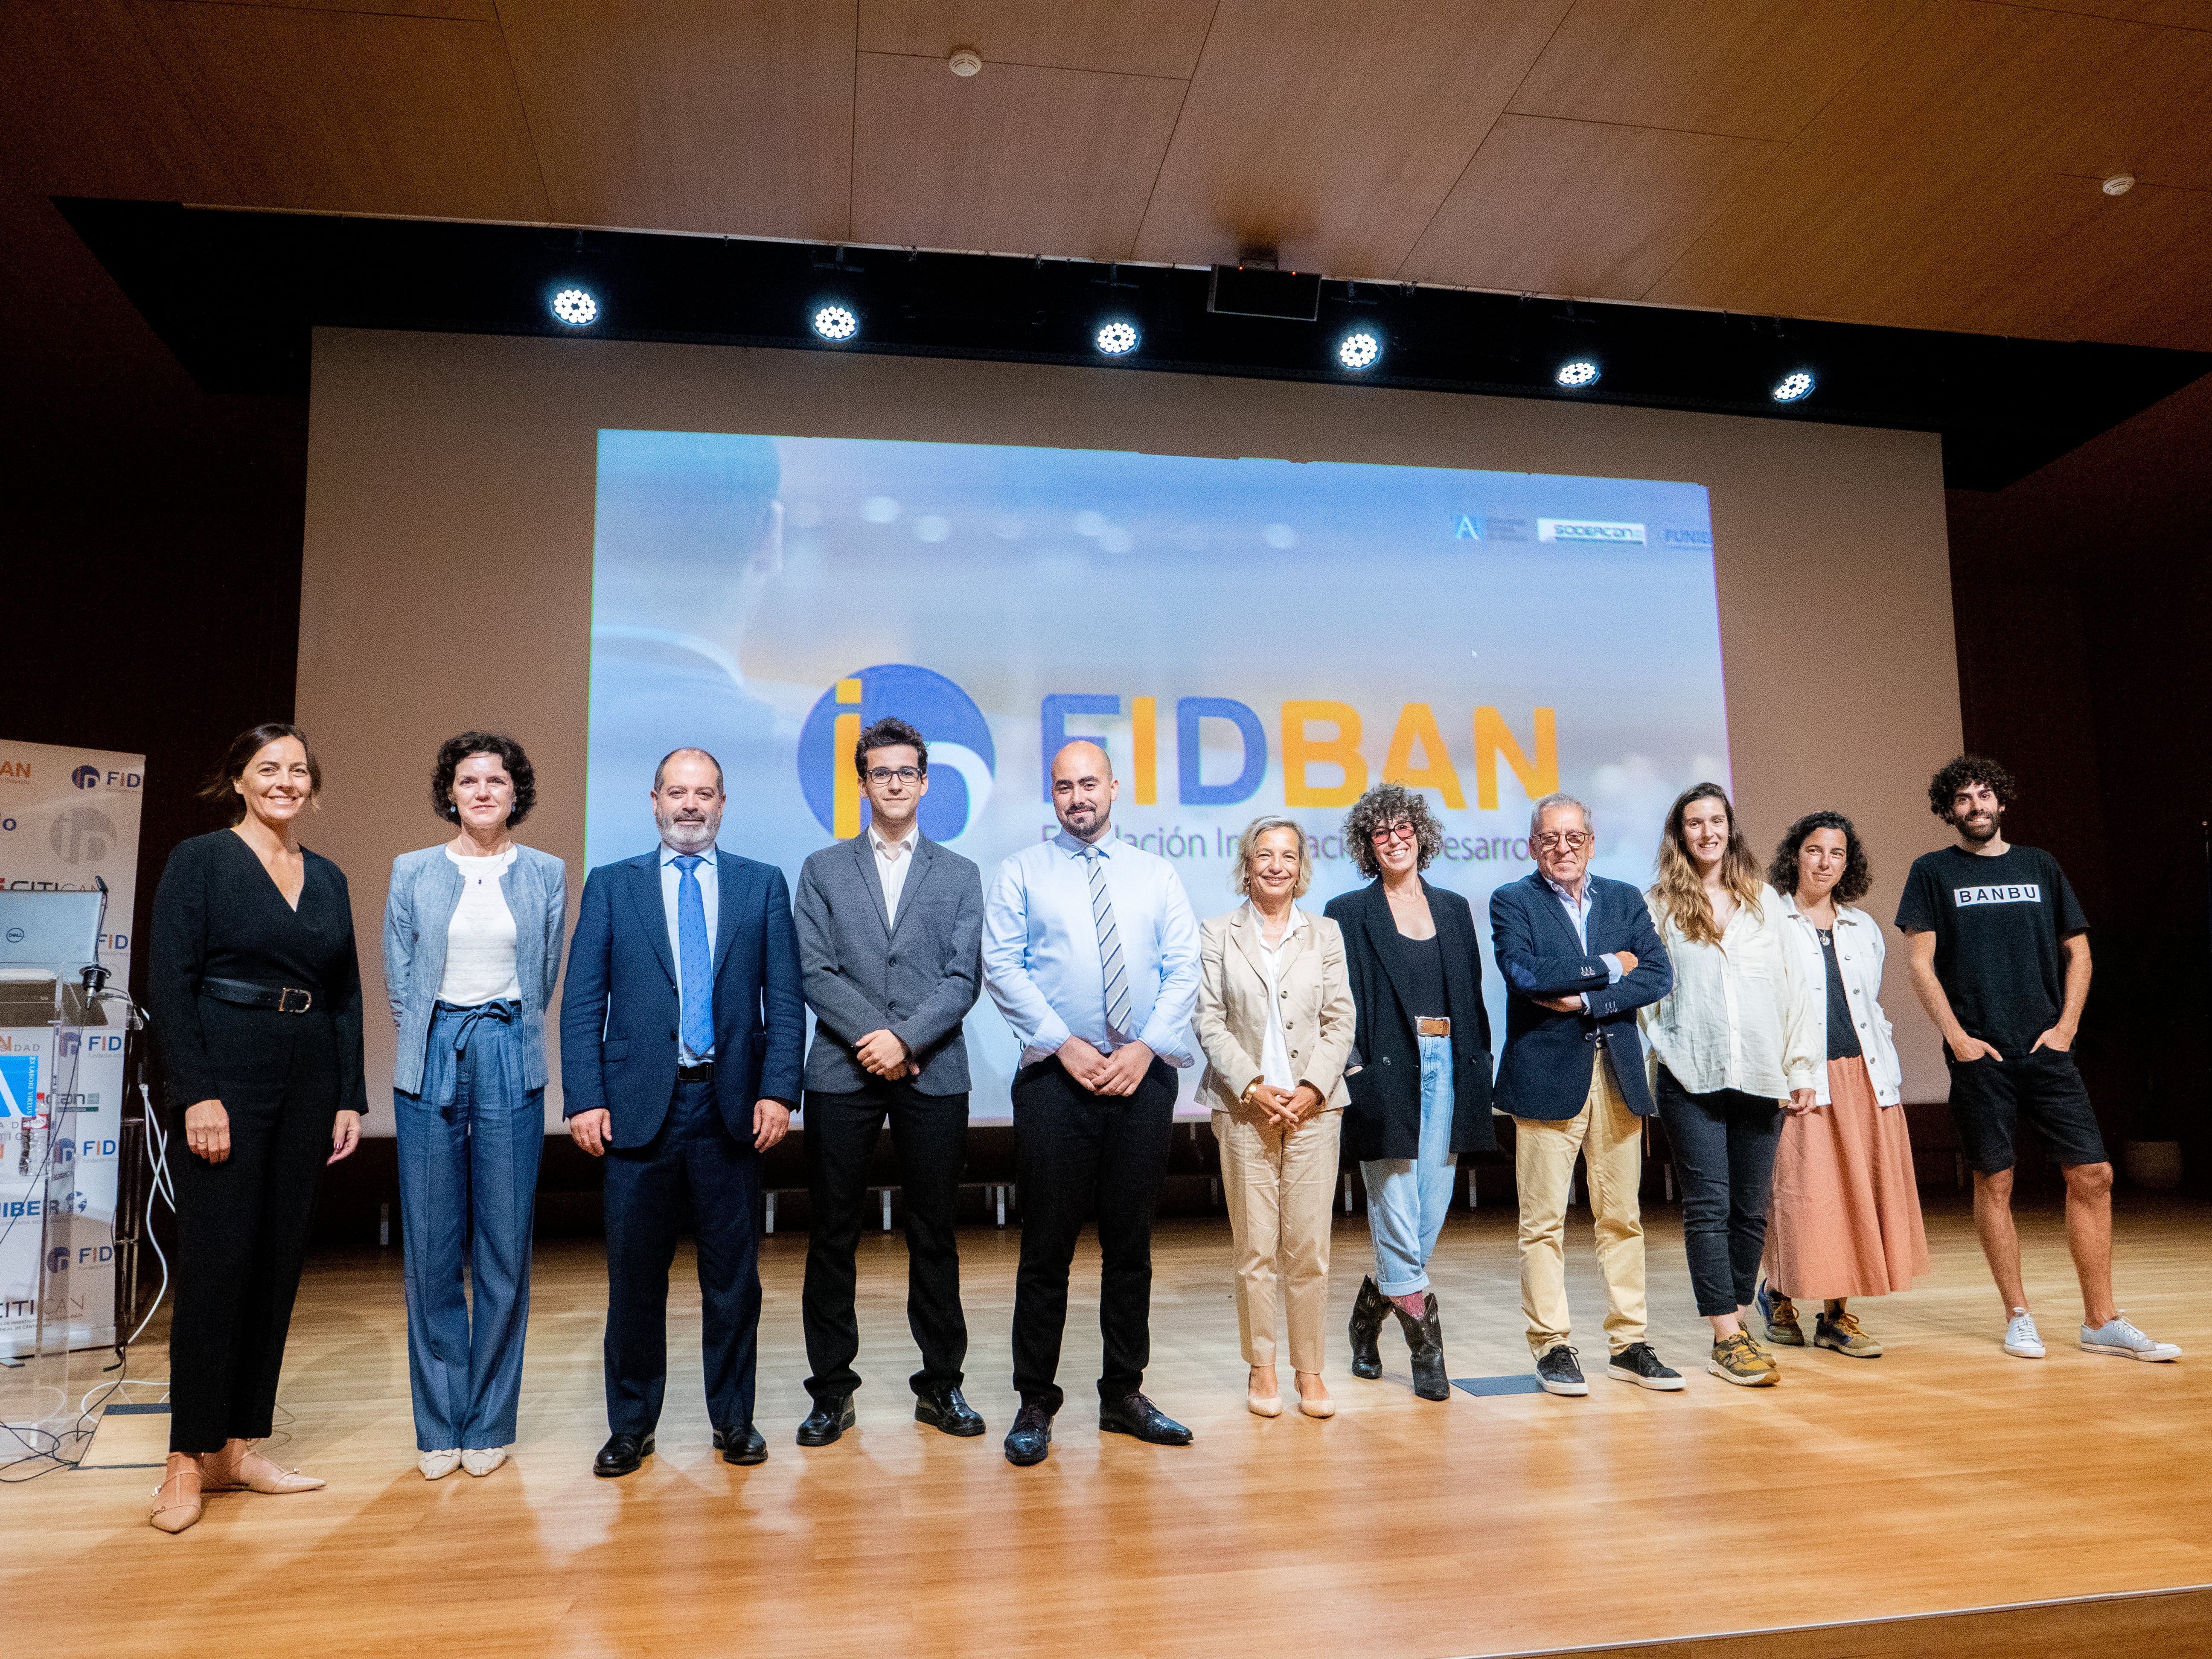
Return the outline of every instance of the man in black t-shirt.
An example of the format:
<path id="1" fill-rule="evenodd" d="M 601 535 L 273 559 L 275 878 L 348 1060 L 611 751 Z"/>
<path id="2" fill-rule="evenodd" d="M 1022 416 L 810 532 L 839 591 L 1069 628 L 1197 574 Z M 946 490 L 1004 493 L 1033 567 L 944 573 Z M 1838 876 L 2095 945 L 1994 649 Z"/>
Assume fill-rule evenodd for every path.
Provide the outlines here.
<path id="1" fill-rule="evenodd" d="M 1909 872 L 1895 924 L 1907 936 L 1914 988 L 1947 1042 L 1952 1115 L 1974 1176 L 1977 1231 L 2008 1313 L 2005 1352 L 2039 1359 L 2045 1352 L 2027 1304 L 2011 1205 L 2015 1124 L 2025 1116 L 2061 1164 L 2066 1182 L 2067 1234 L 2085 1302 L 2079 1343 L 2085 1352 L 2158 1362 L 2179 1358 L 2179 1348 L 2149 1339 L 2113 1306 L 2111 1267 L 2111 1167 L 2088 1097 L 2069 1051 L 2090 985 L 2091 963 L 2086 919 L 2057 860 L 2043 850 L 2010 846 L 2001 836 L 2002 813 L 2015 797 L 2011 776 L 1993 761 L 1962 756 L 1937 772 L 1929 787 L 1930 809 L 1958 831 L 1957 845 L 1921 856 Z"/>

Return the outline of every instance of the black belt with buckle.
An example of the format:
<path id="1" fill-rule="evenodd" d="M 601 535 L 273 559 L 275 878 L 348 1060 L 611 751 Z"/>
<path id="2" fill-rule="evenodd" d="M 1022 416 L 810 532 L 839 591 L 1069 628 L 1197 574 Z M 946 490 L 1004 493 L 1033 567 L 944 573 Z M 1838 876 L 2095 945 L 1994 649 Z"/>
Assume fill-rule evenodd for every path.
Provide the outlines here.
<path id="1" fill-rule="evenodd" d="M 691 1083 L 710 1080 L 714 1073 L 714 1063 L 710 1060 L 688 1066 L 679 1064 L 677 1072 L 678 1079 L 682 1082 Z"/>
<path id="2" fill-rule="evenodd" d="M 271 1010 L 287 1014 L 307 1014 L 313 1007 L 314 994 L 309 989 L 218 978 L 204 978 L 198 983 L 200 994 L 240 1006 Z"/>

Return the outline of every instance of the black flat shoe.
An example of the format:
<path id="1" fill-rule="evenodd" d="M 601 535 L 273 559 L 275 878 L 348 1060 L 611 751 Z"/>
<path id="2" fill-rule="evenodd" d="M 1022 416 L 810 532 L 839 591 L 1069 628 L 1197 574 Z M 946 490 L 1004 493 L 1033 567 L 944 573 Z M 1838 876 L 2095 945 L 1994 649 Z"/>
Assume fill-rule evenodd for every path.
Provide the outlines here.
<path id="1" fill-rule="evenodd" d="M 797 1431 L 797 1443 L 804 1447 L 826 1446 L 840 1438 L 843 1431 L 856 1425 L 856 1410 L 852 1395 L 819 1399 Z"/>
<path id="2" fill-rule="evenodd" d="M 1019 1467 L 1029 1467 L 1042 1462 L 1048 1454 L 1051 1435 L 1051 1414 L 1040 1406 L 1025 1404 L 1019 1409 L 1015 1423 L 1005 1439 L 1005 1454 L 1009 1462 Z"/>
<path id="3" fill-rule="evenodd" d="M 987 1431 L 984 1419 L 969 1406 L 957 1386 L 933 1389 L 917 1396 L 915 1411 L 915 1420 L 930 1425 L 947 1434 L 962 1437 L 979 1437 Z"/>
<path id="4" fill-rule="evenodd" d="M 1349 1328 L 1352 1352 L 1351 1370 L 1355 1376 L 1370 1381 L 1382 1375 L 1377 1340 L 1383 1317 L 1392 1304 L 1379 1291 L 1370 1275 L 1363 1281 L 1350 1318 Z"/>
<path id="5" fill-rule="evenodd" d="M 740 1466 L 751 1466 L 764 1462 L 768 1455 L 765 1439 L 751 1424 L 732 1430 L 714 1430 L 712 1442 L 726 1463 Z"/>
<path id="6" fill-rule="evenodd" d="M 1428 1401 L 1443 1401 L 1449 1399 L 1450 1390 L 1441 1342 L 1440 1313 L 1433 1291 L 1425 1294 L 1424 1318 L 1417 1322 L 1395 1304 L 1391 1304 L 1407 1339 L 1416 1396 Z"/>
<path id="7" fill-rule="evenodd" d="M 654 1437 L 649 1434 L 642 1436 L 617 1432 L 611 1436 L 595 1456 L 592 1474 L 602 1478 L 614 1478 L 626 1475 L 638 1470 L 645 1456 L 651 1455 L 654 1449 Z"/>
<path id="8" fill-rule="evenodd" d="M 1164 1414 L 1143 1393 L 1134 1393 L 1118 1401 L 1102 1401 L 1099 1419 L 1101 1431 L 1130 1435 L 1149 1443 L 1179 1446 L 1191 1444 L 1194 1437 L 1191 1430 Z"/>

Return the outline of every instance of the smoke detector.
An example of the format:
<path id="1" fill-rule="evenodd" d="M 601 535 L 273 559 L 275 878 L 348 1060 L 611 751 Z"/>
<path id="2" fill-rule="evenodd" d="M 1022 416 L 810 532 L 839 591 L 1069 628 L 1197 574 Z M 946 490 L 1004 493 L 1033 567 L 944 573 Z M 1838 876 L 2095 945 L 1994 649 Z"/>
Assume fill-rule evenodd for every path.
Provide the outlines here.
<path id="1" fill-rule="evenodd" d="M 2122 173 L 2108 177 L 2103 180 L 2101 187 L 2104 193 L 2111 197 L 2117 197 L 2126 194 L 2136 182 L 2132 175 Z"/>
<path id="2" fill-rule="evenodd" d="M 970 47 L 958 47 L 951 52 L 948 60 L 948 67 L 955 76 L 965 78 L 977 75 L 983 67 L 983 60 L 979 53 Z"/>

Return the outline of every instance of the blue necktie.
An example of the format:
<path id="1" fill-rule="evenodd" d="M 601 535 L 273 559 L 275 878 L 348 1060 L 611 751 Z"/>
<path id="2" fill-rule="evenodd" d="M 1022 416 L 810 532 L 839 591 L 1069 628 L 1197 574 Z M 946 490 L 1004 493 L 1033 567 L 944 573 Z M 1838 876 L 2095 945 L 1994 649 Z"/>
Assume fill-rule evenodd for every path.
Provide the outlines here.
<path id="1" fill-rule="evenodd" d="M 679 872 L 678 908 L 682 1012 L 682 1036 L 684 1048 L 695 1060 L 703 1060 L 714 1050 L 711 955 L 702 888 L 696 872 L 703 859 L 699 855 L 678 855 L 673 861 Z"/>

